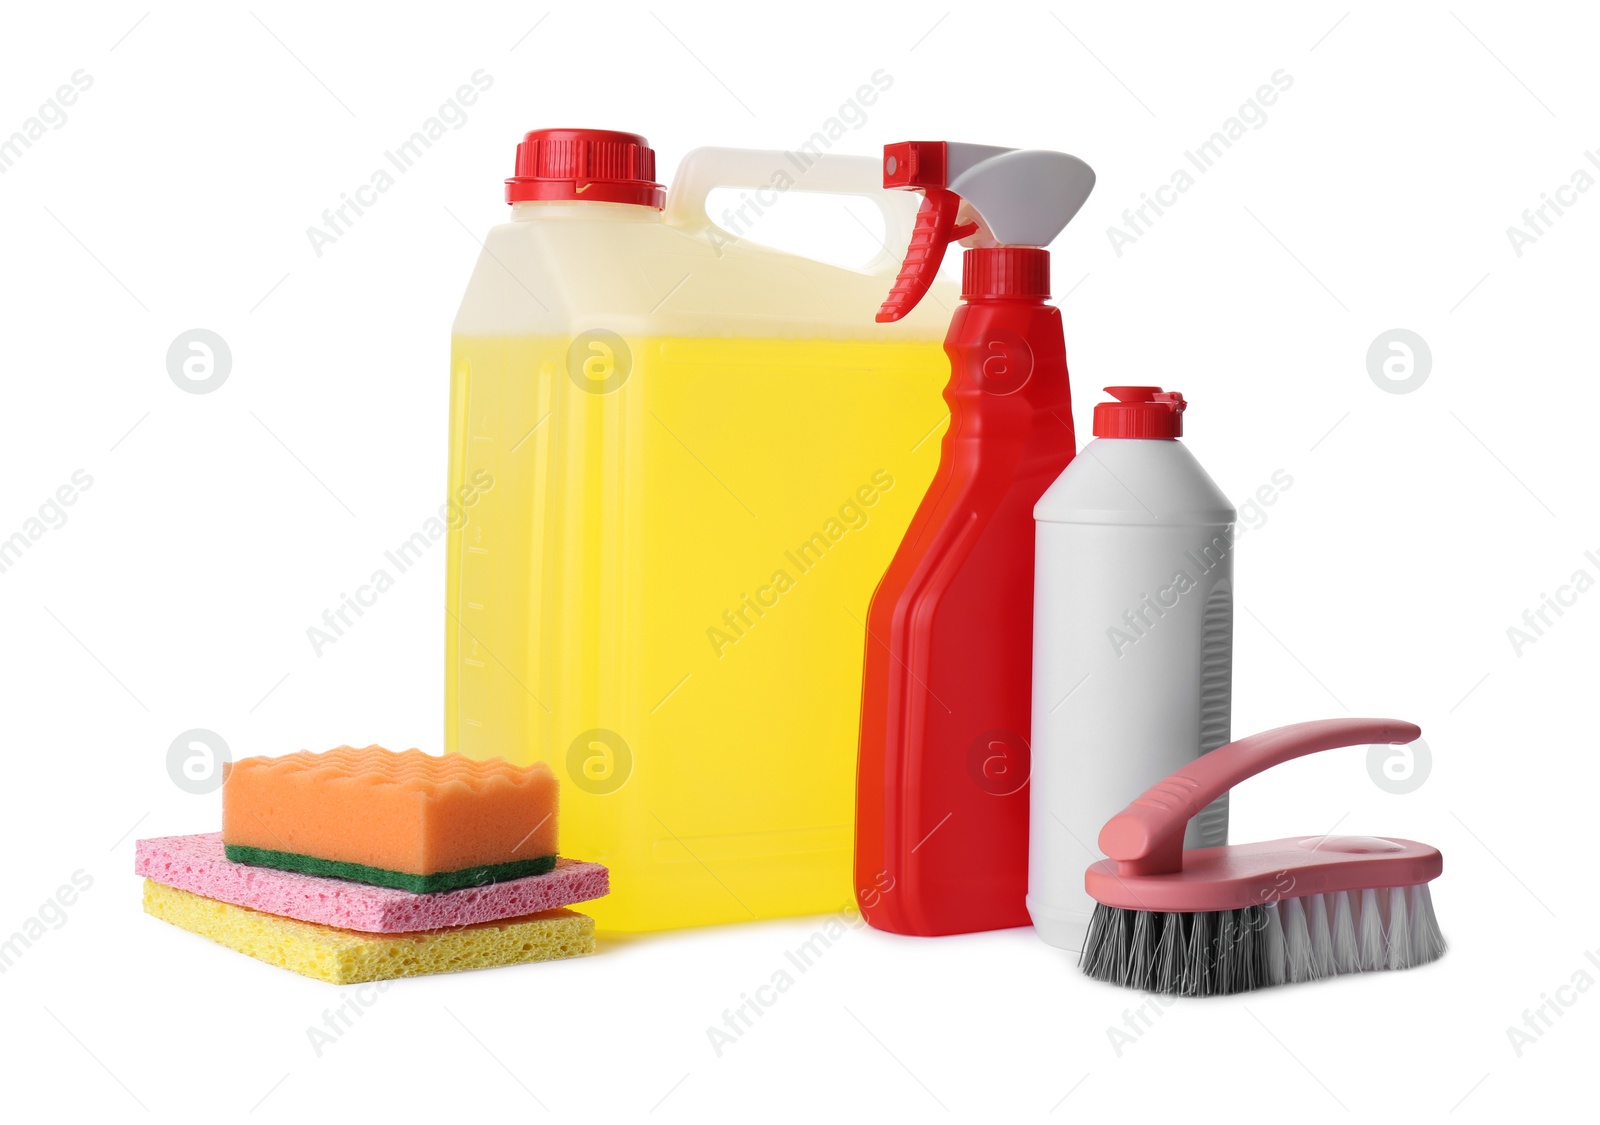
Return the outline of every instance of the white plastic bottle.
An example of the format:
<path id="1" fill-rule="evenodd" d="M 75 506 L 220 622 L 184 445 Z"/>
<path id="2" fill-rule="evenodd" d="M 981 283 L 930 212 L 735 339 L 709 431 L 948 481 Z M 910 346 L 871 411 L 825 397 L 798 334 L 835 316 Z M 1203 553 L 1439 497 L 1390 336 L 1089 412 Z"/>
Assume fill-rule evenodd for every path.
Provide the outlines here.
<path id="1" fill-rule="evenodd" d="M 1041 939 L 1054 946 L 1080 951 L 1095 904 L 1084 889 L 1084 869 L 1102 857 L 1097 842 L 1101 826 L 1149 786 L 1195 757 L 1230 741 L 1233 507 L 1181 441 L 1183 398 L 1155 387 L 1109 387 L 1117 401 L 1095 406 L 1093 439 L 1035 505 L 1036 555 L 1029 878 L 1028 910 Z M 1190 822 L 1185 847 L 1210 847 L 1227 843 L 1227 795 Z"/>

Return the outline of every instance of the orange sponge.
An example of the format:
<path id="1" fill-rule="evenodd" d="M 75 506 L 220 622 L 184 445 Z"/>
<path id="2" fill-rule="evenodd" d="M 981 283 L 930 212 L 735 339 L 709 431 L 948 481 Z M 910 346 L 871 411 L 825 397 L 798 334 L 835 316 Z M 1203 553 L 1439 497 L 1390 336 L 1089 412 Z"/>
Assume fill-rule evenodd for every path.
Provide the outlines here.
<path id="1" fill-rule="evenodd" d="M 302 752 L 274 758 L 248 758 L 232 765 L 223 789 L 223 839 L 230 860 L 336 875 L 422 892 L 511 878 L 550 869 L 557 851 L 557 783 L 546 764 L 516 767 L 500 759 L 472 760 L 457 754 L 432 756 L 415 749 L 397 753 L 375 745 L 360 749 L 344 746 L 322 754 Z"/>

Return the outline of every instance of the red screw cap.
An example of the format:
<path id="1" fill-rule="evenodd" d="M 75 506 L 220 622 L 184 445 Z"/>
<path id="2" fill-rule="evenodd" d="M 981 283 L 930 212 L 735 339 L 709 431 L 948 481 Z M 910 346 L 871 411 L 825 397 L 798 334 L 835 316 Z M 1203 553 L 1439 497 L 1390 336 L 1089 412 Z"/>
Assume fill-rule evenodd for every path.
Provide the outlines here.
<path id="1" fill-rule="evenodd" d="M 970 248 L 963 255 L 962 300 L 1017 298 L 1045 300 L 1050 296 L 1050 256 L 1048 251 L 1040 248 L 999 246 Z"/>
<path id="2" fill-rule="evenodd" d="M 518 146 L 514 176 L 506 181 L 507 203 L 535 200 L 578 200 L 636 204 L 663 209 L 666 189 L 655 181 L 655 155 L 644 136 L 628 132 L 588 129 L 543 129 L 529 132 Z"/>
<path id="3" fill-rule="evenodd" d="M 1104 389 L 1118 401 L 1100 403 L 1095 406 L 1093 418 L 1093 432 L 1096 437 L 1171 440 L 1182 436 L 1182 414 L 1187 405 L 1180 392 L 1165 392 L 1155 386 L 1112 386 Z"/>

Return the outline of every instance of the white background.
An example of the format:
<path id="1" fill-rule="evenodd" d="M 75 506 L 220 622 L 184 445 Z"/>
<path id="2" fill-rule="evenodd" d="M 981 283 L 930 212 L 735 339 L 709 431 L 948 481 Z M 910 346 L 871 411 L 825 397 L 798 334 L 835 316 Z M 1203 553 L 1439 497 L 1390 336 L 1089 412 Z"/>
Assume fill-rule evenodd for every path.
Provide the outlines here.
<path id="1" fill-rule="evenodd" d="M 687 1120 L 1211 1116 L 1504 1118 L 1589 1099 L 1600 996 L 1568 986 L 1600 971 L 1590 804 L 1597 784 L 1593 700 L 1599 593 L 1586 592 L 1519 654 L 1506 631 L 1581 569 L 1600 579 L 1600 532 L 1592 494 L 1594 247 L 1600 191 L 1586 193 L 1518 257 L 1505 232 L 1600 149 L 1591 16 L 1575 7 L 1263 5 L 1204 12 L 1177 5 L 1023 7 L 824 4 L 496 6 L 292 5 L 13 6 L 0 33 L 0 137 L 18 129 L 79 69 L 93 84 L 0 178 L 5 409 L 0 412 L 0 539 L 19 529 L 80 468 L 94 483 L 0 580 L 6 742 L 0 939 L 23 927 L 76 871 L 94 881 L 0 977 L 0 1100 L 14 1109 L 92 1120 L 173 1120 L 637 1116 Z M 1234 839 L 1329 831 L 1401 835 L 1437 844 L 1447 861 L 1434 895 L 1451 952 L 1424 969 L 1161 1007 L 1131 1042 L 1109 1035 L 1144 998 L 1094 983 L 1025 930 L 928 941 L 853 929 L 720 1057 L 706 1035 L 821 924 L 815 918 L 612 941 L 581 962 L 401 982 L 318 1056 L 306 1031 L 350 994 L 255 962 L 146 918 L 131 869 L 134 838 L 215 829 L 219 798 L 186 794 L 167 775 L 168 744 L 190 727 L 217 731 L 238 756 L 373 742 L 438 750 L 442 723 L 442 546 L 319 658 L 305 631 L 436 509 L 445 489 L 448 328 L 484 231 L 505 216 L 502 183 L 524 130 L 562 124 L 641 130 L 666 177 L 692 146 L 796 147 L 882 68 L 894 84 L 833 150 L 873 155 L 886 140 L 942 138 L 1073 151 L 1099 170 L 1098 190 L 1054 248 L 1081 434 L 1104 384 L 1161 383 L 1189 396 L 1186 442 L 1239 503 L 1281 468 L 1294 479 L 1238 550 L 1234 734 L 1322 716 L 1383 713 L 1419 722 L 1433 757 L 1424 782 L 1403 796 L 1375 782 L 1359 749 L 1289 764 L 1235 792 Z M 481 67 L 494 84 L 423 160 L 319 258 L 305 233 Z M 1281 68 L 1294 85 L 1147 233 L 1115 254 L 1107 232 Z M 231 377 L 214 394 L 185 394 L 166 373 L 168 344 L 195 326 L 219 332 L 233 352 Z M 1414 393 L 1387 394 L 1368 376 L 1368 345 L 1399 326 L 1431 345 L 1432 374 Z M 811 246 L 843 255 L 861 230 L 845 220 L 810 234 Z M 1507 1031 L 1547 1001 L 1550 1029 L 1514 1047 Z"/>

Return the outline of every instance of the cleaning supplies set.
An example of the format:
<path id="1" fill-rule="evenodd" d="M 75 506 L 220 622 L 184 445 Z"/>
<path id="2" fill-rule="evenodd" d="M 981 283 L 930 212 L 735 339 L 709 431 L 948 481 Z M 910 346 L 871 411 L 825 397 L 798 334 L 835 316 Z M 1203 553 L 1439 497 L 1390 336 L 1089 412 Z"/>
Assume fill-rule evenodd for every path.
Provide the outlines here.
<path id="1" fill-rule="evenodd" d="M 803 152 L 697 149 L 666 190 L 643 136 L 603 130 L 543 129 L 525 135 L 505 190 L 511 219 L 490 231 L 455 322 L 451 353 L 450 488 L 476 494 L 472 519 L 449 533 L 444 756 L 344 748 L 236 763 L 225 781 L 222 833 L 139 842 L 147 912 L 247 954 L 336 983 L 591 953 L 596 931 L 647 931 L 853 908 L 880 930 L 927 937 L 1031 925 L 1095 980 L 1196 997 L 1432 961 L 1444 951 L 1427 886 L 1443 869 L 1437 850 L 1404 839 L 1317 836 L 1228 845 L 1229 789 L 1267 768 L 1319 750 L 1417 739 L 1416 726 L 1382 718 L 1302 723 L 1231 742 L 1234 509 L 1181 441 L 1186 399 L 1156 386 L 1113 386 L 1093 411 L 1094 440 L 1077 450 L 1060 311 L 1050 303 L 1050 245 L 1090 197 L 1094 171 L 1065 153 L 940 142 L 892 143 L 879 160 Z M 882 212 L 885 251 L 855 270 L 758 244 L 737 232 L 788 190 L 862 197 Z M 713 221 L 706 203 L 714 188 L 745 188 L 741 205 Z M 938 276 L 946 248 L 964 246 L 960 291 Z"/>

